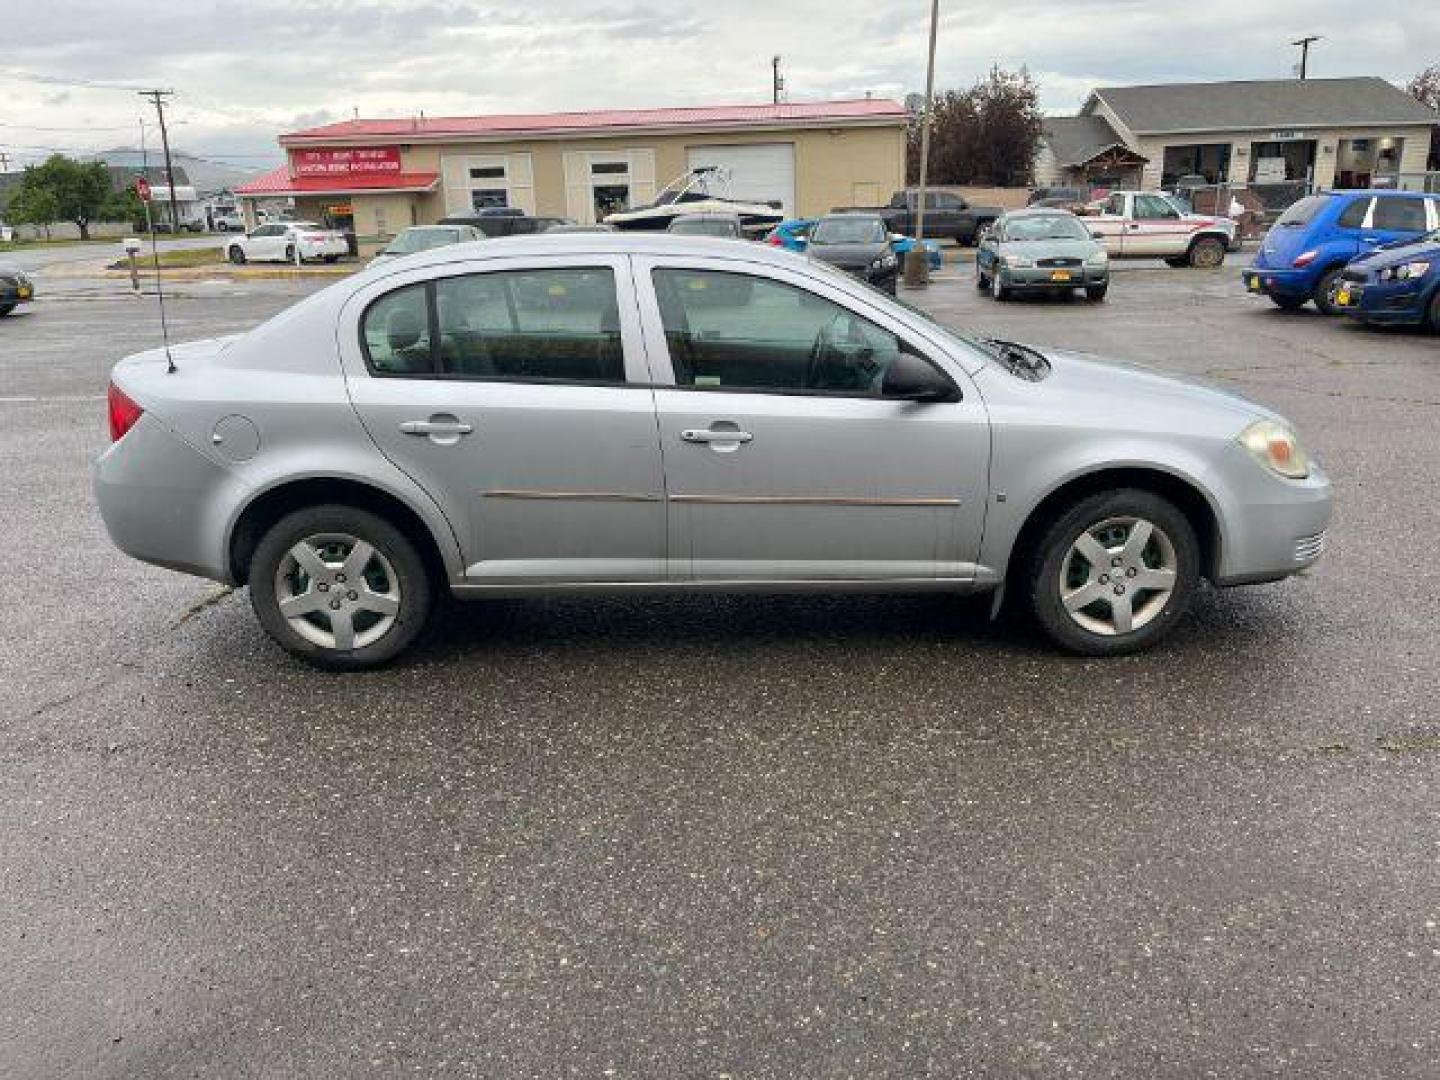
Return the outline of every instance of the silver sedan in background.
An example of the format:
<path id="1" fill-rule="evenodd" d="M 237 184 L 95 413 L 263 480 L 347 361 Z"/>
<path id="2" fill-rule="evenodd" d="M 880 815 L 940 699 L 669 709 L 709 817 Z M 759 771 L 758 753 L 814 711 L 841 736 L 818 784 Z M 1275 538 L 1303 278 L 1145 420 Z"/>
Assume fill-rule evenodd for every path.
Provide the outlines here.
<path id="1" fill-rule="evenodd" d="M 317 293 L 244 336 L 174 347 L 121 360 L 109 385 L 111 443 L 95 470 L 99 506 L 113 540 L 130 555 L 159 565 L 248 587 L 257 618 L 283 648 L 323 668 L 355 669 L 391 660 L 421 632 L 438 589 L 463 597 L 681 590 L 874 590 L 1009 594 L 1060 648 L 1094 656 L 1131 652 L 1157 643 L 1178 621 L 1203 578 L 1221 586 L 1275 580 L 1307 568 L 1320 556 L 1331 511 L 1331 484 L 1281 416 L 1232 394 L 1064 352 L 963 336 L 822 263 L 759 245 L 638 234 L 568 234 L 444 248 L 380 265 Z"/>

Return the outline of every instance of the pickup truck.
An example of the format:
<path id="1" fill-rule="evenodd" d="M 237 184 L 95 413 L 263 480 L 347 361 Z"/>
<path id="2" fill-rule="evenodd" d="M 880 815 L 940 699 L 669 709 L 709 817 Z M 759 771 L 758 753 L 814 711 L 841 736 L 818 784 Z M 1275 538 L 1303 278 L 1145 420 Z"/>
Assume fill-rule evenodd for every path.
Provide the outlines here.
<path id="1" fill-rule="evenodd" d="M 1100 206 L 1098 210 L 1083 217 L 1084 223 L 1105 246 L 1110 257 L 1161 257 L 1171 266 L 1215 267 L 1223 263 L 1226 253 L 1237 245 L 1237 224 L 1233 219 L 1185 212 L 1164 194 L 1151 192 L 1113 192 Z"/>
<path id="2" fill-rule="evenodd" d="M 926 238 L 952 238 L 960 245 L 973 245 L 981 232 L 990 226 L 1004 211 L 999 207 L 973 207 L 961 196 L 945 191 L 926 191 L 924 229 Z M 888 231 L 914 237 L 918 206 L 917 193 L 913 188 L 893 193 L 890 203 L 882 207 L 845 207 L 832 209 L 832 213 L 875 213 L 884 218 Z"/>

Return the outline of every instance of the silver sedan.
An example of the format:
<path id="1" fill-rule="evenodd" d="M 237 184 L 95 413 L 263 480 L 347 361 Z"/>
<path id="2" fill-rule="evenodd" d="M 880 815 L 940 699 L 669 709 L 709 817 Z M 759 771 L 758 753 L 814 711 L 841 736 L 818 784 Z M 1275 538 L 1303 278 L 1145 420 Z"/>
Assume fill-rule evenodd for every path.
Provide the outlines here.
<path id="1" fill-rule="evenodd" d="M 109 391 L 112 444 L 96 465 L 96 494 L 109 532 L 120 549 L 145 561 L 229 583 L 246 584 L 259 621 L 284 649 L 324 668 L 362 668 L 392 659 L 420 634 L 438 589 L 462 598 L 590 592 L 857 590 L 987 592 L 1022 605 L 1060 648 L 1098 656 L 1150 647 L 1177 623 L 1203 577 L 1220 586 L 1286 578 L 1319 559 L 1331 510 L 1331 484 L 1281 416 L 1233 394 L 1067 353 L 963 336 L 829 267 L 783 251 L 714 240 L 629 234 L 570 235 L 447 247 L 378 266 L 316 294 L 244 336 L 192 344 L 133 356 L 115 366 Z"/>

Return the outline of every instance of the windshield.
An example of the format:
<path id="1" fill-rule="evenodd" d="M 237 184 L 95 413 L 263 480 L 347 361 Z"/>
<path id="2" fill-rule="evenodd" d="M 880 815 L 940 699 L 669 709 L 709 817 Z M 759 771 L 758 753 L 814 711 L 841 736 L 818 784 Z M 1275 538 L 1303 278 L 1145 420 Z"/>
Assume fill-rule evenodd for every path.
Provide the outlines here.
<path id="1" fill-rule="evenodd" d="M 1005 223 L 1005 239 L 1011 241 L 1064 240 L 1083 240 L 1090 239 L 1088 231 L 1076 218 L 1070 215 L 1056 214 L 1013 218 Z"/>
<path id="2" fill-rule="evenodd" d="M 718 237 L 733 238 L 739 235 L 739 230 L 735 222 L 726 219 L 702 218 L 678 218 L 670 227 L 669 231 L 680 234 L 713 236 Z"/>
<path id="3" fill-rule="evenodd" d="M 456 243 L 459 239 L 458 230 L 446 229 L 411 229 L 403 232 L 384 249 L 385 253 L 397 255 L 415 253 Z"/>
<path id="4" fill-rule="evenodd" d="M 818 245 L 882 243 L 887 239 L 887 232 L 883 221 L 879 218 L 838 216 L 822 219 L 810 235 L 810 244 Z"/>
<path id="5" fill-rule="evenodd" d="M 1303 198 L 1290 206 L 1276 221 L 1276 227 L 1296 227 L 1310 222 L 1327 203 L 1329 196 L 1311 195 Z"/>

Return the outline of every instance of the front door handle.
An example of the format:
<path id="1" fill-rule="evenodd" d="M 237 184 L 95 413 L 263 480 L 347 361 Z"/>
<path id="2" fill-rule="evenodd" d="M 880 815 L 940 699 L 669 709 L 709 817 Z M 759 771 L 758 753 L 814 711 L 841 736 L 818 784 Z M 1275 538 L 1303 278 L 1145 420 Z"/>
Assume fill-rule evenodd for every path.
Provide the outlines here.
<path id="1" fill-rule="evenodd" d="M 686 429 L 681 431 L 680 436 L 682 440 L 691 443 L 747 443 L 753 440 L 753 435 L 748 432 L 732 429 Z"/>
<path id="2" fill-rule="evenodd" d="M 456 420 L 437 420 L 409 420 L 401 422 L 399 426 L 401 431 L 407 434 L 418 435 L 461 435 L 470 434 L 473 430 L 472 425 Z"/>

